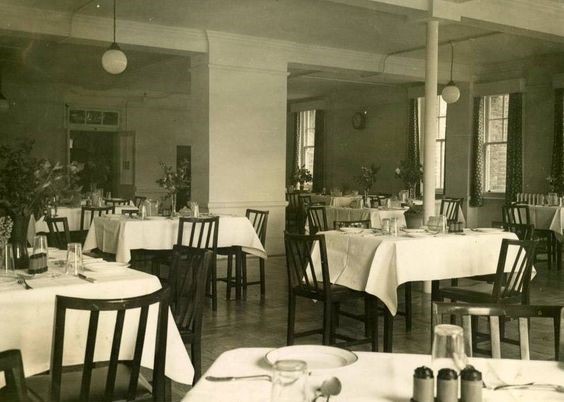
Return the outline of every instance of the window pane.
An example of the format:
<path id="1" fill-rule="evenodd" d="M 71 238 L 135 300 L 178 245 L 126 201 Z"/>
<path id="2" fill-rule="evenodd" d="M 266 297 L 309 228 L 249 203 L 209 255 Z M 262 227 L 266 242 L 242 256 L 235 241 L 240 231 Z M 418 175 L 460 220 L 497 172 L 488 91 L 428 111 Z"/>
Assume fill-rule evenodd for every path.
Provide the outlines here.
<path id="1" fill-rule="evenodd" d="M 313 174 L 314 153 L 314 149 L 313 147 L 309 147 L 304 150 L 305 159 L 304 163 L 306 168 Z"/>
<path id="2" fill-rule="evenodd" d="M 486 151 L 486 163 L 488 167 L 487 172 L 487 190 L 494 192 L 505 192 L 506 158 L 507 144 L 492 144 L 487 146 Z"/>
<path id="3" fill-rule="evenodd" d="M 504 95 L 503 98 L 504 107 L 503 110 L 503 115 L 506 119 L 508 116 L 508 109 L 509 95 Z"/>
<path id="4" fill-rule="evenodd" d="M 446 118 L 439 118 L 438 121 L 438 137 L 436 138 L 445 138 L 446 128 Z"/>
<path id="5" fill-rule="evenodd" d="M 314 146 L 315 142 L 315 130 L 313 129 L 308 129 L 306 133 L 305 143 L 304 146 Z"/>
<path id="6" fill-rule="evenodd" d="M 435 187 L 441 189 L 443 188 L 444 180 L 444 141 L 436 141 L 436 147 L 435 180 Z"/>
<path id="7" fill-rule="evenodd" d="M 502 118 L 503 116 L 503 104 L 504 96 L 492 96 L 488 98 L 490 99 L 489 117 L 492 118 Z"/>
<path id="8" fill-rule="evenodd" d="M 505 140 L 504 133 L 503 120 L 490 120 L 488 123 L 488 137 L 487 141 L 490 142 L 494 142 L 503 141 Z"/>
<path id="9" fill-rule="evenodd" d="M 447 103 L 443 100 L 442 96 L 438 96 L 438 116 L 441 117 L 446 116 L 447 112 Z"/>

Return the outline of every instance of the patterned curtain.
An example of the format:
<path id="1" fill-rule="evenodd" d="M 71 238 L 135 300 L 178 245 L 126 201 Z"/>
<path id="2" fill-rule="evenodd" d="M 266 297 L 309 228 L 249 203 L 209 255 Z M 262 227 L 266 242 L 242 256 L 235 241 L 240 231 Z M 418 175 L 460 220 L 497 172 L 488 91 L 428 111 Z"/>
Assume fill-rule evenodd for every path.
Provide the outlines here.
<path id="1" fill-rule="evenodd" d="M 556 89 L 555 96 L 554 132 L 554 137 L 552 159 L 551 176 L 556 178 L 555 189 L 561 195 L 564 191 L 564 88 Z"/>
<path id="2" fill-rule="evenodd" d="M 506 179 L 505 202 L 510 203 L 516 200 L 516 194 L 522 191 L 522 104 L 523 96 L 519 93 L 514 93 L 509 95 L 508 116 L 507 143 Z"/>
<path id="3" fill-rule="evenodd" d="M 299 140 L 298 135 L 298 129 L 300 122 L 300 118 L 299 113 L 294 112 L 289 114 L 288 124 L 290 128 L 288 132 L 287 149 L 288 154 L 287 157 L 286 180 L 287 184 L 293 184 L 293 175 L 296 169 L 298 161 Z"/>
<path id="4" fill-rule="evenodd" d="M 485 139 L 484 120 L 484 97 L 475 97 L 473 105 L 472 146 L 471 176 L 469 205 L 473 207 L 479 207 L 483 205 L 483 198 L 482 194 L 483 190 L 483 182 L 482 184 L 484 163 L 483 158 L 483 148 Z"/>
<path id="5" fill-rule="evenodd" d="M 418 98 L 410 99 L 408 126 L 407 156 L 409 161 L 413 162 L 417 167 L 420 163 L 420 135 L 419 131 L 418 110 Z M 420 195 L 421 191 L 421 183 L 418 183 L 416 187 L 416 195 Z"/>
<path id="6" fill-rule="evenodd" d="M 313 192 L 321 193 L 324 186 L 324 138 L 325 134 L 324 119 L 324 111 L 320 110 L 316 110 L 315 115 L 315 126 L 314 149 L 313 185 Z"/>

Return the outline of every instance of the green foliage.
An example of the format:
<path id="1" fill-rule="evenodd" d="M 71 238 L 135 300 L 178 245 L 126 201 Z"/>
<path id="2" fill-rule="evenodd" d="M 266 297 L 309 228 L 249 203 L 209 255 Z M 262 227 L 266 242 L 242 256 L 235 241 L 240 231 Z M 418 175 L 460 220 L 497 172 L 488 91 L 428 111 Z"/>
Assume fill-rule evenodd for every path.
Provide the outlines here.
<path id="1" fill-rule="evenodd" d="M 360 175 L 353 178 L 361 187 L 363 191 L 368 192 L 373 185 L 376 181 L 376 176 L 380 169 L 380 166 L 376 166 L 372 163 L 369 167 L 361 166 L 360 171 Z"/>
<path id="2" fill-rule="evenodd" d="M 190 177 L 189 164 L 188 160 L 184 160 L 180 165 L 177 171 L 174 171 L 172 167 L 161 161 L 159 164 L 163 170 L 163 176 L 155 181 L 163 188 L 166 189 L 169 195 L 174 194 L 181 190 L 189 189 L 191 185 Z"/>
<path id="3" fill-rule="evenodd" d="M 312 182 L 313 178 L 312 173 L 305 166 L 305 165 L 300 166 L 302 167 L 297 168 L 293 176 L 295 184 L 296 183 L 307 183 Z"/>
<path id="4" fill-rule="evenodd" d="M 406 186 L 410 188 L 414 186 L 422 180 L 423 176 L 423 169 L 422 165 L 410 160 L 404 160 L 400 162 L 400 165 L 395 171 L 396 176 L 402 180 Z"/>

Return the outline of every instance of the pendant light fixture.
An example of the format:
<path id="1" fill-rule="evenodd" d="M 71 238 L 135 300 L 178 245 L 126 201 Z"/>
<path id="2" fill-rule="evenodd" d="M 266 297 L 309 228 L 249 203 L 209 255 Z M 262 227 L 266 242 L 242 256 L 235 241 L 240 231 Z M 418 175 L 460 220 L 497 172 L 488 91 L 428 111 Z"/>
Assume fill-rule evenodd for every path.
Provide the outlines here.
<path id="1" fill-rule="evenodd" d="M 451 48 L 451 53 L 450 76 L 450 80 L 447 85 L 442 91 L 441 95 L 444 101 L 448 104 L 457 102 L 460 96 L 460 91 L 452 79 L 453 75 L 453 70 L 454 50 L 453 43 L 449 41 Z"/>
<path id="2" fill-rule="evenodd" d="M 9 103 L 8 99 L 4 96 L 1 89 L 2 85 L 2 81 L 1 72 L 0 70 L 0 112 L 4 112 L 8 110 L 10 106 Z"/>
<path id="3" fill-rule="evenodd" d="M 116 0 L 113 0 L 113 42 L 107 51 L 106 50 L 102 57 L 102 66 L 108 73 L 116 75 L 122 73 L 126 69 L 127 65 L 127 58 L 124 52 L 121 50 L 116 41 Z"/>

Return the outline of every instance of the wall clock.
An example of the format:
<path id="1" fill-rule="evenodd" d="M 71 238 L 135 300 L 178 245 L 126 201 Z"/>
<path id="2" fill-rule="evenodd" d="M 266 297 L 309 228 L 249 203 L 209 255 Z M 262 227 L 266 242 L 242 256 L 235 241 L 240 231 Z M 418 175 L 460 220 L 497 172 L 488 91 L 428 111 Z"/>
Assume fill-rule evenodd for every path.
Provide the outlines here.
<path id="1" fill-rule="evenodd" d="M 364 129 L 366 124 L 366 111 L 361 111 L 363 112 L 357 112 L 353 114 L 352 119 L 352 125 L 354 129 Z"/>

